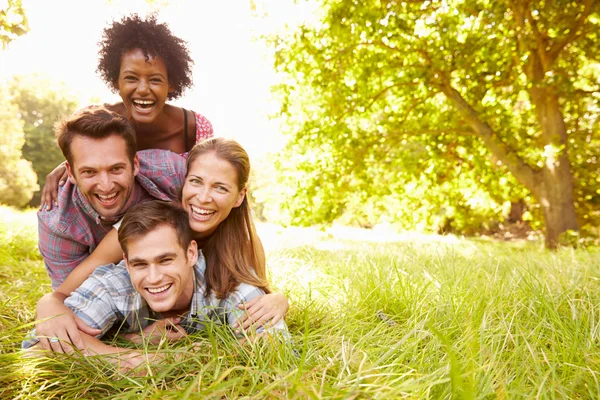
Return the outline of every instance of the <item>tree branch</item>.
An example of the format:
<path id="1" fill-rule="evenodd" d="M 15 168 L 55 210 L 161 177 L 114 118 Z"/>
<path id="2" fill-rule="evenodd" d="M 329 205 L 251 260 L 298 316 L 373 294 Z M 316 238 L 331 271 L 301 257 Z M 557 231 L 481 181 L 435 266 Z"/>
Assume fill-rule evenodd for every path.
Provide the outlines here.
<path id="1" fill-rule="evenodd" d="M 561 40 L 554 43 L 551 47 L 547 54 L 549 63 L 548 67 L 555 61 L 562 50 L 570 43 L 576 39 L 579 34 L 579 30 L 585 23 L 587 18 L 590 14 L 592 9 L 592 0 L 584 0 L 584 11 L 580 16 L 573 24 L 570 29 L 568 34 Z"/>
<path id="2" fill-rule="evenodd" d="M 365 109 L 365 111 L 370 109 L 374 103 L 391 89 L 396 87 L 409 86 L 415 86 L 421 83 L 419 82 L 401 82 L 386 87 L 374 96 L 371 98 L 371 102 L 369 104 Z"/>
<path id="3" fill-rule="evenodd" d="M 457 90 L 452 87 L 450 83 L 446 81 L 443 90 L 444 93 L 448 99 L 454 106 L 465 120 L 477 136 L 481 138 L 490 150 L 509 170 L 524 186 L 535 194 L 539 181 L 538 176 L 538 172 L 530 166 L 502 141 L 495 134 L 492 128 L 486 123 L 481 120 L 476 110 L 471 107 Z"/>

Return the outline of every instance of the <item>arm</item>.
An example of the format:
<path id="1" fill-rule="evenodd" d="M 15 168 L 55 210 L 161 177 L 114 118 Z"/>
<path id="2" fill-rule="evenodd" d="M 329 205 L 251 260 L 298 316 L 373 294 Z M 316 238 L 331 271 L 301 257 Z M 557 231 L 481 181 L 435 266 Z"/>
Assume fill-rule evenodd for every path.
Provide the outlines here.
<path id="1" fill-rule="evenodd" d="M 52 171 L 46 176 L 46 180 L 44 186 L 42 190 L 41 199 L 41 210 L 51 210 L 54 205 L 56 205 L 58 197 L 58 188 L 63 185 L 66 181 L 68 177 L 67 170 L 66 172 L 65 162 L 62 162 Z"/>
<path id="2" fill-rule="evenodd" d="M 105 359 L 110 363 L 118 367 L 119 371 L 123 373 L 127 372 L 136 368 L 146 361 L 158 361 L 164 357 L 159 353 L 146 356 L 140 352 L 132 349 L 122 348 L 108 345 L 96 338 L 88 334 L 82 333 L 82 345 L 81 353 L 84 357 L 88 356 L 105 355 Z M 28 355 L 33 356 L 43 356 L 43 349 L 38 343 L 35 346 L 25 349 Z"/>
<path id="3" fill-rule="evenodd" d="M 220 302 L 220 307 L 224 312 L 227 323 L 235 330 L 238 337 L 244 337 L 240 331 L 238 321 L 248 312 L 246 305 L 254 300 L 267 297 L 263 290 L 242 282 L 237 288 L 235 292 L 230 293 L 228 297 Z M 255 330 L 256 334 L 271 333 L 281 333 L 285 338 L 289 337 L 287 326 L 281 317 L 277 322 L 273 323 L 258 325 Z"/>
<path id="4" fill-rule="evenodd" d="M 55 221 L 51 219 L 59 216 L 43 211 L 38 212 L 38 245 L 40 253 L 44 260 L 45 266 L 52 282 L 52 286 L 55 290 L 71 271 L 88 257 L 89 253 L 89 246 L 78 242 L 63 232 L 56 226 Z"/>
<path id="5" fill-rule="evenodd" d="M 55 291 L 64 294 L 63 300 L 72 292 L 80 286 L 92 273 L 98 266 L 114 263 L 118 263 L 122 258 L 123 252 L 119 243 L 116 229 L 112 229 L 103 239 L 92 253 L 71 272 Z"/>
<path id="6" fill-rule="evenodd" d="M 276 292 L 256 297 L 244 304 L 240 304 L 239 308 L 246 311 L 235 323 L 233 329 L 249 329 L 252 325 L 261 326 L 268 323 L 274 325 L 284 318 L 289 308 L 289 304 L 287 298 L 281 293 Z M 256 238 L 257 240 L 257 256 L 262 263 L 266 265 L 266 258 L 263 246 L 261 241 L 257 234 Z"/>
<path id="7" fill-rule="evenodd" d="M 116 262 L 122 258 L 122 251 L 117 239 L 117 233 L 114 228 L 106 236 L 92 254 L 70 273 L 64 281 L 55 291 L 44 296 L 38 301 L 36 308 L 36 320 L 41 321 L 36 324 L 36 331 L 40 339 L 41 348 L 58 352 L 72 352 L 71 344 L 82 351 L 84 345 L 80 333 L 82 331 L 92 335 L 98 335 L 101 331 L 88 326 L 79 318 L 75 316 L 71 310 L 63 304 L 64 300 L 84 282 L 98 266 Z M 58 337 L 59 342 L 50 342 L 48 338 Z"/>

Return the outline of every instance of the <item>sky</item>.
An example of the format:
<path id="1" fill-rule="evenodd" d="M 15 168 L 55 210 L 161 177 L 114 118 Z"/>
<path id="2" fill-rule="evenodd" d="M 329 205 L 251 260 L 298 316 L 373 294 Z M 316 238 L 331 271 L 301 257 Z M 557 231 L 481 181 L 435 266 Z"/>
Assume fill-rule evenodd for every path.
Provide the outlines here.
<path id="1" fill-rule="evenodd" d="M 134 12 L 143 15 L 156 11 L 160 21 L 168 23 L 173 33 L 188 42 L 194 64 L 193 70 L 194 86 L 171 103 L 204 114 L 213 124 L 217 136 L 231 137 L 241 142 L 253 158 L 279 150 L 286 140 L 279 132 L 279 122 L 270 119 L 269 115 L 277 112 L 277 104 L 271 99 L 270 86 L 277 81 L 269 56 L 270 52 L 262 41 L 255 39 L 259 34 L 275 30 L 290 22 L 298 21 L 299 14 L 289 0 L 177 0 L 148 2 L 144 0 L 22 0 L 29 23 L 30 31 L 10 44 L 6 50 L 0 52 L 0 78 L 6 78 L 15 74 L 44 73 L 54 80 L 64 81 L 79 97 L 82 106 L 89 104 L 92 98 L 104 102 L 118 102 L 119 97 L 109 91 L 96 73 L 98 43 L 104 28 L 114 20 Z M 263 18 L 256 18 L 257 3 L 259 11 Z M 262 14 L 267 8 L 269 12 L 268 18 Z"/>

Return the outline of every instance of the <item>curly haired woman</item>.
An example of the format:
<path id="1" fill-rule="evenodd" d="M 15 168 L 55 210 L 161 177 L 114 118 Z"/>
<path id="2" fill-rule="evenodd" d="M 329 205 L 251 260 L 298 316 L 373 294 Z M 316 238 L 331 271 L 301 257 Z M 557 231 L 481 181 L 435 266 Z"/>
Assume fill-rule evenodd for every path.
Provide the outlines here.
<path id="1" fill-rule="evenodd" d="M 164 149 L 178 153 L 185 157 L 194 144 L 213 136 L 212 124 L 201 114 L 168 104 L 167 101 L 180 97 L 184 91 L 192 85 L 191 67 L 193 62 L 190 57 L 187 45 L 183 40 L 173 35 L 167 25 L 158 22 L 154 16 L 143 19 L 136 14 L 114 22 L 105 29 L 100 43 L 98 71 L 105 82 L 113 91 L 118 93 L 123 101 L 104 106 L 128 118 L 136 131 L 137 149 Z M 47 176 L 46 183 L 42 193 L 42 209 L 51 209 L 57 198 L 58 186 L 66 181 L 66 170 L 63 163 Z"/>

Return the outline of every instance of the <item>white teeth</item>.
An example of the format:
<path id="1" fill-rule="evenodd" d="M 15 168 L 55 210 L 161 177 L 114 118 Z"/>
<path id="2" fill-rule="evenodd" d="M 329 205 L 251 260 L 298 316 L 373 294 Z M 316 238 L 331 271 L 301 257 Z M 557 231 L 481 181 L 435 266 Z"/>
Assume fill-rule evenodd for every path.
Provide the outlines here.
<path id="1" fill-rule="evenodd" d="M 158 288 L 147 288 L 147 289 L 150 293 L 155 294 L 163 292 L 169 289 L 171 285 L 172 284 L 168 284 Z"/>
<path id="2" fill-rule="evenodd" d="M 213 210 L 208 210 L 200 208 L 196 206 L 190 205 L 193 212 L 193 213 L 203 215 L 209 215 L 215 213 L 215 211 Z"/>
<path id="3" fill-rule="evenodd" d="M 109 195 L 105 195 L 97 194 L 100 199 L 103 200 L 109 200 L 114 198 L 118 193 L 119 192 L 115 192 Z"/>
<path id="4" fill-rule="evenodd" d="M 145 105 L 149 105 L 154 103 L 154 101 L 146 100 L 133 100 L 133 102 L 138 104 Z"/>

